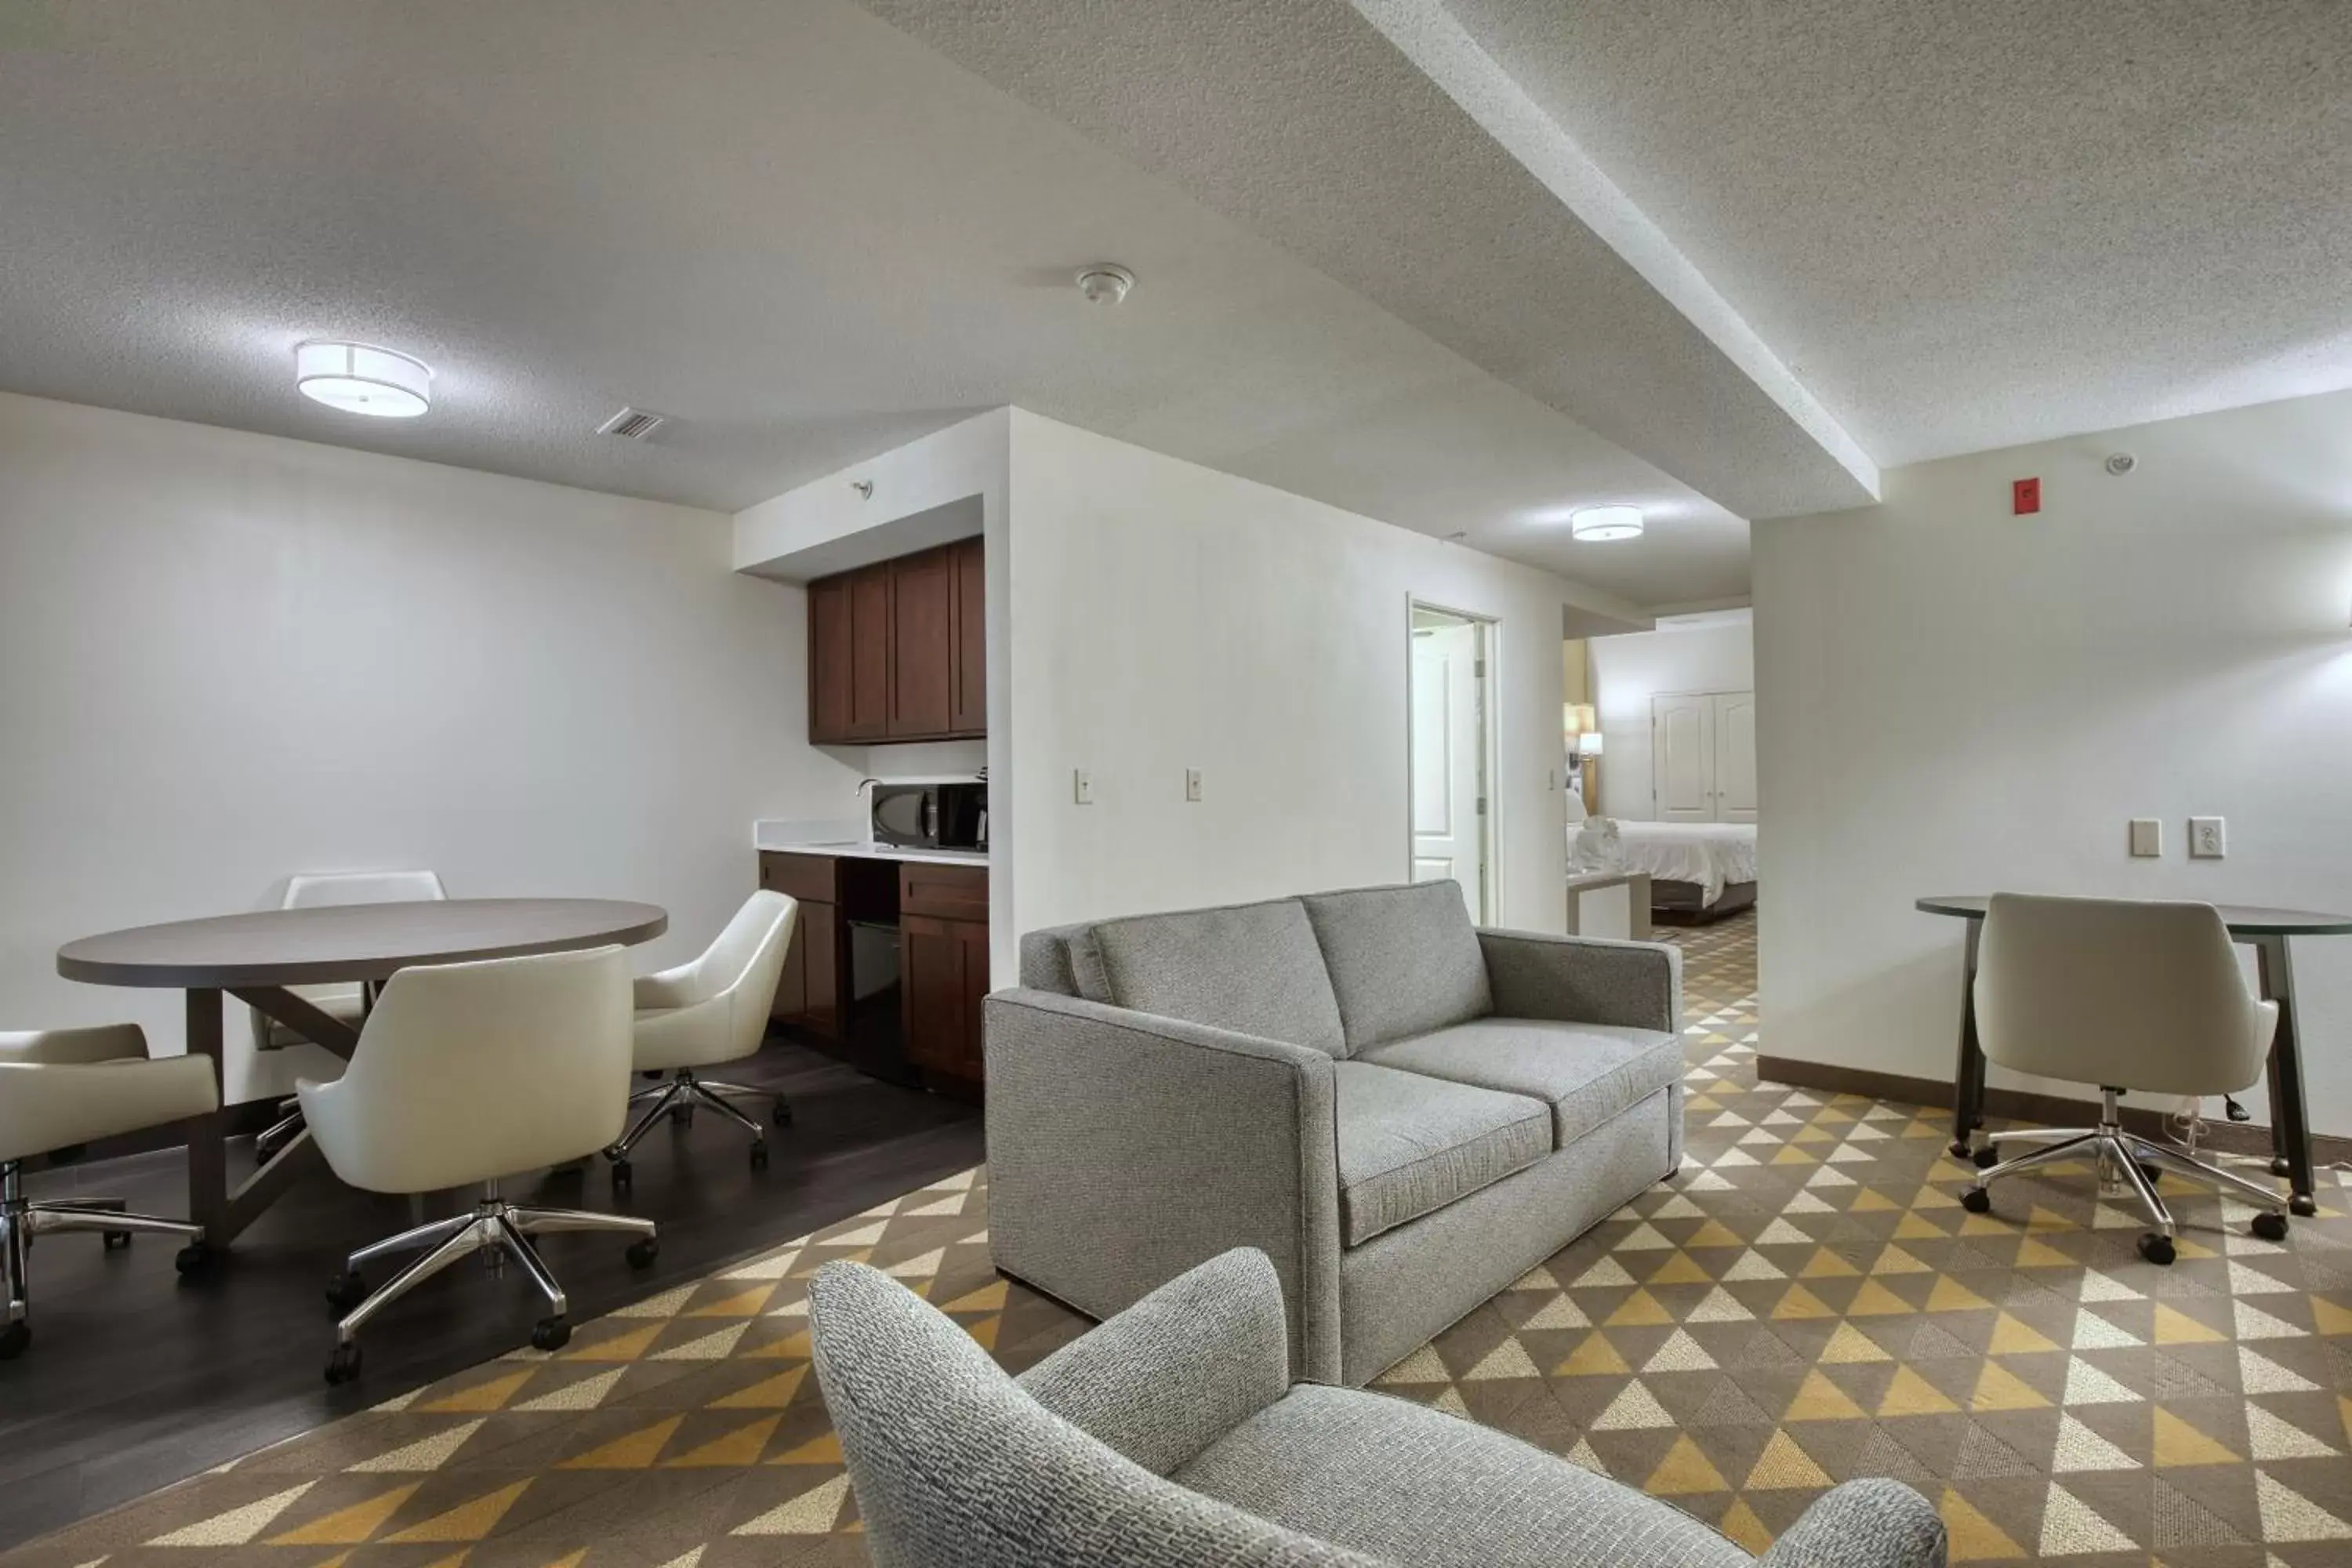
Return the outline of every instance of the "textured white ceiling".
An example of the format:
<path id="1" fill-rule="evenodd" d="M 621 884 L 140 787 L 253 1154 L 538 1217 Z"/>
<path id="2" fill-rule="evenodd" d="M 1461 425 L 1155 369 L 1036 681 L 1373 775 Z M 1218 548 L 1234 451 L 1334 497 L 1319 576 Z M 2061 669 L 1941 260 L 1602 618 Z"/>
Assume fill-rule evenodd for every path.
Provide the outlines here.
<path id="1" fill-rule="evenodd" d="M 1444 0 L 1468 31 L 1688 258 L 1882 465 L 2352 385 L 2352 6 L 2334 0 L 1784 0 L 1738 5 L 1662 5 L 1654 0 Z"/>
<path id="2" fill-rule="evenodd" d="M 1738 595 L 1748 583 L 1745 523 L 1305 263 L 857 9 L 828 0 L 487 5 L 473 0 L 89 0 L 0 22 L 0 384 L 10 390 L 351 445 L 579 485 L 732 510 L 998 403 L 1010 403 L 1555 570 L 1642 605 Z M 373 339 L 423 356 L 439 371 L 434 412 L 415 422 L 362 420 L 299 401 L 290 386 L 291 345 L 320 333 Z M 1649 538 L 1626 545 L 1570 545 L 1557 518 L 1567 506 L 1617 499 L 1645 504 L 1659 521 Z M 1087 307 L 1069 282 L 1077 265 L 1111 258 L 1135 268 L 1142 282 L 1118 310 Z M 592 433 L 625 402 L 679 420 L 644 447 Z"/>
<path id="3" fill-rule="evenodd" d="M 1310 263 L 1507 382 L 1678 477 L 1743 517 L 1767 517 L 1874 500 L 1875 472 L 1843 457 L 1760 378 L 1603 238 L 1554 181 L 1595 178 L 1590 168 L 1538 167 L 1562 146 L 1505 145 L 1499 136 L 1519 95 L 1507 80 L 1435 81 L 1431 64 L 1339 0 L 862 0 L 868 9 Z M 1377 7 L 1408 42 L 1446 16 L 1427 5 Z"/>

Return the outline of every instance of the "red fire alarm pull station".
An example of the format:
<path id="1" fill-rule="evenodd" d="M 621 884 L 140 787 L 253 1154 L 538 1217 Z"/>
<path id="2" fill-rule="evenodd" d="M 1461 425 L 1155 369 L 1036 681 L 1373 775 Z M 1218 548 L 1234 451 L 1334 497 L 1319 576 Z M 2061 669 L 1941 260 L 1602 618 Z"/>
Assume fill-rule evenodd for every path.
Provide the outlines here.
<path id="1" fill-rule="evenodd" d="M 2012 484 L 2012 512 L 2020 516 L 2037 513 L 2041 508 L 2040 482 L 2038 477 L 2015 479 Z"/>

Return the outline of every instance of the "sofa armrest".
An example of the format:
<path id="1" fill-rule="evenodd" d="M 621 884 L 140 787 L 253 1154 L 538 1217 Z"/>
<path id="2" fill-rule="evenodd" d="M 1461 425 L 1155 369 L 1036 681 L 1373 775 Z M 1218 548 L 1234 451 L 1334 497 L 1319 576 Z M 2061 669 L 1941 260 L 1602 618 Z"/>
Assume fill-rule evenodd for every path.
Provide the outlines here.
<path id="1" fill-rule="evenodd" d="M 1242 1246 L 1265 1253 L 1281 1281 L 1292 1364 L 1309 1379 L 1337 1382 L 1339 1230 L 1333 1061 L 1318 1050 L 1035 990 L 1015 989 L 992 994 L 983 1005 L 991 1246 L 998 1267 L 1096 1317 L 1109 1317 L 1202 1261 Z"/>
<path id="2" fill-rule="evenodd" d="M 1817 1499 L 1759 1560 L 1759 1568 L 1945 1568 L 1948 1552 L 1947 1530 L 1934 1507 L 1908 1486 L 1892 1479 L 1872 1479 L 1845 1481 Z"/>
<path id="3" fill-rule="evenodd" d="M 1235 1248 L 1190 1270 L 1051 1355 L 1017 1380 L 1039 1403 L 1146 1468 L 1166 1477 L 1243 1421 L 1283 1397 L 1288 1387 L 1287 1333 L 1280 1282 L 1269 1259 L 1253 1248 Z"/>
<path id="4" fill-rule="evenodd" d="M 1673 945 L 1482 929 L 1477 932 L 1487 970 L 1496 1016 L 1679 1031 L 1682 994 L 1681 951 Z"/>

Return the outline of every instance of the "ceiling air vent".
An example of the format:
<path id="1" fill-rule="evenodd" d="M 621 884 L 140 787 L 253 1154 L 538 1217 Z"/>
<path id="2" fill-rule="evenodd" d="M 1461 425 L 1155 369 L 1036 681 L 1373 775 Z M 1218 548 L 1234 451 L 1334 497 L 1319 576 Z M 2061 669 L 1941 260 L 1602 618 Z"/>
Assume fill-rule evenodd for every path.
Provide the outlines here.
<path id="1" fill-rule="evenodd" d="M 636 441 L 646 440 L 657 429 L 667 422 L 667 416 L 646 411 L 624 407 L 598 427 L 598 433 Z"/>

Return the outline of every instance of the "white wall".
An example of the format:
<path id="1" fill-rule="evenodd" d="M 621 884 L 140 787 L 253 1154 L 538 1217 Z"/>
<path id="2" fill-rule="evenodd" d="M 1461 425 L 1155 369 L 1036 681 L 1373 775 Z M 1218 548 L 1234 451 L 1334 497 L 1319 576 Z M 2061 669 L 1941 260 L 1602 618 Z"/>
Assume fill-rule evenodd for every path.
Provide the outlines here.
<path id="1" fill-rule="evenodd" d="M 1499 620 L 1500 905 L 1506 923 L 1553 931 L 1564 926 L 1562 795 L 1559 792 L 1561 607 L 1581 590 L 1545 574 L 1015 410 L 1013 419 L 1010 622 L 1012 641 L 1015 920 L 1020 930 L 1134 911 L 1177 908 L 1407 878 L 1409 856 L 1407 798 L 1408 595 Z M 1187 805 L 1181 785 L 1187 766 L 1204 769 L 1204 800 Z M 1072 770 L 1093 773 L 1094 805 L 1073 804 Z"/>
<path id="2" fill-rule="evenodd" d="M 671 933 L 632 956 L 645 969 L 698 950 L 754 884 L 753 818 L 820 815 L 856 782 L 855 772 L 805 746 L 804 597 L 799 589 L 733 574 L 731 525 L 724 516 L 337 448 L 0 395 L 0 1028 L 135 1017 L 163 1051 L 181 1048 L 177 994 L 77 985 L 54 974 L 54 949 L 72 937 L 121 926 L 265 907 L 292 871 L 425 866 L 440 871 L 455 895 L 593 895 L 646 899 L 671 910 Z"/>
<path id="3" fill-rule="evenodd" d="M 2175 897 L 2347 910 L 2352 897 L 2352 394 L 2336 394 L 1889 470 L 1881 508 L 1759 524 L 1754 537 L 1761 787 L 1771 826 L 1761 844 L 1761 1001 L 1767 1054 L 1949 1080 L 1958 1000 L 1960 927 L 1910 910 L 1920 895 L 1999 889 Z M 2315 1130 L 2352 1135 L 2352 938 L 2294 942 Z M 2185 819 L 2192 814 L 2228 817 L 2228 859 L 2186 860 Z M 2138 815 L 2164 820 L 2164 858 L 2126 858 L 2126 819 Z M 2040 476 L 2044 510 L 2032 518 L 2009 516 L 2010 480 Z M 2137 471 L 2110 478 L 2101 462 L 2117 449 L 2137 455 Z"/>
<path id="4" fill-rule="evenodd" d="M 1651 698 L 1655 694 L 1749 690 L 1755 679 L 1752 626 L 1744 618 L 1736 622 L 1593 637 L 1587 644 L 1596 713 L 1604 736 L 1601 774 L 1601 814 L 1627 820 L 1654 819 Z"/>

